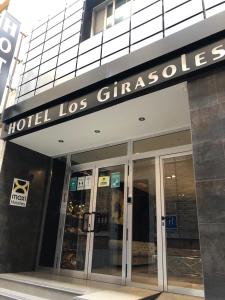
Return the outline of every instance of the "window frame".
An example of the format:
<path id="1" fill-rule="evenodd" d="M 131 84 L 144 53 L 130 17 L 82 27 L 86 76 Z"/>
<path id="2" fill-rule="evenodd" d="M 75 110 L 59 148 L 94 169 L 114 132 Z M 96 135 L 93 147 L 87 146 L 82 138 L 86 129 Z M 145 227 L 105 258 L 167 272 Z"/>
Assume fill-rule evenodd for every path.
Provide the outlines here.
<path id="1" fill-rule="evenodd" d="M 91 37 L 92 37 L 97 34 L 100 34 L 98 33 L 103 32 L 108 29 L 111 28 L 116 25 L 120 23 L 121 22 L 115 23 L 115 12 L 116 0 L 107 0 L 93 8 L 92 14 L 91 31 Z M 105 8 L 104 15 L 104 21 L 103 30 L 97 33 L 94 32 L 94 30 L 96 19 L 96 12 L 102 9 L 103 8 Z M 113 18 L 112 22 L 112 26 L 108 28 L 106 28 L 107 14 L 107 7 L 112 3 L 113 5 L 112 18 Z M 133 0 L 127 0 L 130 1 L 130 12 L 129 16 L 124 19 L 124 20 L 131 17 L 132 11 L 132 6 Z"/>

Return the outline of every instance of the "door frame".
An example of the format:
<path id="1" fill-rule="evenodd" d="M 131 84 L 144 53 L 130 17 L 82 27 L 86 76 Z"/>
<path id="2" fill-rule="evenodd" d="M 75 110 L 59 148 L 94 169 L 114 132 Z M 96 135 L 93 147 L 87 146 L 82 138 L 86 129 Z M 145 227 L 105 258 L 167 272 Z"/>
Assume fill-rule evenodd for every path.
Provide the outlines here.
<path id="1" fill-rule="evenodd" d="M 162 207 L 163 200 L 162 201 L 163 193 L 162 163 L 162 159 L 171 157 L 180 156 L 187 154 L 192 154 L 192 145 L 190 144 L 181 146 L 173 147 L 140 153 L 133 153 L 133 140 L 128 141 L 128 153 L 126 156 L 109 159 L 77 165 L 71 167 L 70 155 L 67 156 L 67 166 L 65 176 L 60 221 L 58 233 L 56 254 L 55 259 L 55 272 L 68 275 L 79 278 L 96 280 L 127 285 L 137 287 L 162 291 L 166 291 L 195 296 L 203 297 L 205 291 L 180 287 L 165 286 L 166 278 L 165 268 L 166 268 L 165 260 L 166 253 L 163 253 L 165 246 L 165 233 L 163 234 L 161 219 L 164 209 L 164 203 Z M 122 278 L 119 279 L 114 276 L 98 274 L 92 274 L 92 276 L 88 276 L 84 274 L 76 273 L 76 271 L 64 270 L 60 270 L 60 261 L 61 255 L 59 256 L 61 246 L 60 239 L 60 232 L 63 236 L 62 225 L 64 231 L 65 215 L 66 208 L 64 203 L 68 193 L 70 172 L 76 170 L 98 169 L 104 167 L 125 164 L 125 172 L 127 172 L 127 176 L 125 175 L 126 186 L 124 200 L 124 211 L 123 254 L 123 259 Z M 132 199 L 133 193 L 133 161 L 143 159 L 145 158 L 155 158 L 156 191 L 156 201 L 157 229 L 158 233 L 157 236 L 158 270 L 158 286 L 153 286 L 145 284 L 133 282 L 131 277 L 132 267 L 132 254 L 131 250 L 132 244 L 132 203 L 127 202 L 127 198 Z M 93 197 L 96 197 L 97 186 L 95 183 L 95 190 Z M 92 226 L 93 228 L 93 220 L 91 220 Z"/>
<path id="2" fill-rule="evenodd" d="M 194 296 L 204 297 L 204 291 L 202 290 L 181 287 L 177 287 L 173 286 L 168 287 L 167 282 L 166 250 L 165 243 L 166 243 L 165 226 L 163 229 L 162 222 L 162 217 L 165 212 L 165 203 L 164 196 L 162 160 L 165 158 L 177 157 L 187 155 L 192 155 L 192 144 L 187 145 L 158 150 L 154 151 L 146 152 L 139 154 L 135 154 L 131 155 L 130 160 L 130 176 L 129 183 L 130 191 L 129 196 L 133 198 L 133 161 L 135 161 L 147 158 L 155 158 L 156 201 L 157 230 L 157 240 L 158 274 L 158 286 L 148 284 L 133 282 L 131 274 L 132 270 L 132 213 L 133 209 L 132 204 L 128 204 L 128 226 L 129 230 L 127 246 L 127 257 L 128 271 L 128 275 L 126 279 L 126 283 L 128 286 L 132 286 L 162 291 L 172 292 Z"/>
<path id="3" fill-rule="evenodd" d="M 127 209 L 126 209 L 128 189 L 128 161 L 127 157 L 121 157 L 103 160 L 94 162 L 71 166 L 71 161 L 67 162 L 67 166 L 65 174 L 63 193 L 63 198 L 61 207 L 60 218 L 60 222 L 58 231 L 57 244 L 54 267 L 56 273 L 73 277 L 84 279 L 96 280 L 106 282 L 120 284 L 125 284 L 126 278 L 126 247 Z M 94 224 L 95 218 L 93 214 L 94 208 L 96 207 L 96 203 L 98 180 L 98 174 L 100 168 L 117 166 L 118 165 L 124 165 L 124 216 L 123 231 L 122 266 L 122 272 L 121 277 L 114 276 L 95 273 L 91 273 L 94 236 L 94 232 L 87 233 L 86 251 L 85 264 L 84 271 L 80 271 L 72 270 L 61 269 L 61 260 L 63 240 L 66 217 L 66 212 L 69 189 L 69 184 L 70 178 L 72 173 L 77 172 L 81 172 L 87 170 L 92 170 L 93 178 L 92 182 L 92 186 L 89 209 L 89 222 L 92 231 L 94 228 Z M 70 161 L 70 157 L 66 159 Z"/>
<path id="4" fill-rule="evenodd" d="M 162 236 L 162 244 L 163 248 L 162 249 L 163 271 L 163 290 L 167 292 L 184 293 L 188 295 L 193 296 L 204 297 L 204 291 L 202 290 L 195 289 L 176 286 L 168 285 L 167 261 L 167 244 L 166 229 L 165 222 L 160 219 Z M 160 177 L 160 183 L 161 205 L 162 210 L 161 211 L 161 217 L 166 215 L 165 195 L 164 186 L 164 175 L 163 164 L 163 160 L 169 158 L 174 158 L 178 157 L 191 155 L 193 159 L 192 153 L 193 155 L 192 151 L 186 151 L 184 152 L 174 153 L 172 154 L 162 155 L 159 157 Z"/>

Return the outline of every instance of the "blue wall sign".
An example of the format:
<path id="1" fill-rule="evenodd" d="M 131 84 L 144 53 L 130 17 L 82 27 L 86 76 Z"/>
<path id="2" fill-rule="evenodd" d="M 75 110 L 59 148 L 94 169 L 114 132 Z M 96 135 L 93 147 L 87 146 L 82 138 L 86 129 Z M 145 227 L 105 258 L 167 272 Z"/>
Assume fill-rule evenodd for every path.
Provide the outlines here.
<path id="1" fill-rule="evenodd" d="M 166 216 L 166 229 L 177 229 L 177 216 L 173 215 L 169 216 Z"/>

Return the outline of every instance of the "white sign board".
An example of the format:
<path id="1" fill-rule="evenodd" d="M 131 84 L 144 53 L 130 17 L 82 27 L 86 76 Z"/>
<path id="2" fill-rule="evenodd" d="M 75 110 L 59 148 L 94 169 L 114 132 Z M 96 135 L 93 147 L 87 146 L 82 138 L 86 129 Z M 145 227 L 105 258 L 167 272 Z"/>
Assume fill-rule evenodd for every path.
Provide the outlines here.
<path id="1" fill-rule="evenodd" d="M 85 179 L 85 190 L 91 189 L 92 187 L 92 176 L 86 176 Z"/>
<path id="2" fill-rule="evenodd" d="M 82 190 L 86 189 L 85 188 L 85 177 L 78 177 L 77 187 L 77 191 Z"/>
<path id="3" fill-rule="evenodd" d="M 28 195 L 30 182 L 22 179 L 14 178 L 12 190 L 10 200 L 10 205 L 15 206 L 26 207 Z"/>

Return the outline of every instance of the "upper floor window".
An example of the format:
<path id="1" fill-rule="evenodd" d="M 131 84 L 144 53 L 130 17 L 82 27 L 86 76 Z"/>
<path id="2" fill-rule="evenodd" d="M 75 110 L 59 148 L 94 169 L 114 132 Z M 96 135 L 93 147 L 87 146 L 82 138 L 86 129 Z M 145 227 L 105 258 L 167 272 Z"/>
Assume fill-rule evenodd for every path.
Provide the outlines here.
<path id="1" fill-rule="evenodd" d="M 92 34 L 94 35 L 107 29 L 129 17 L 131 13 L 131 4 L 132 0 L 112 0 L 110 1 L 104 2 L 104 3 L 98 6 L 93 10 L 92 27 Z"/>

